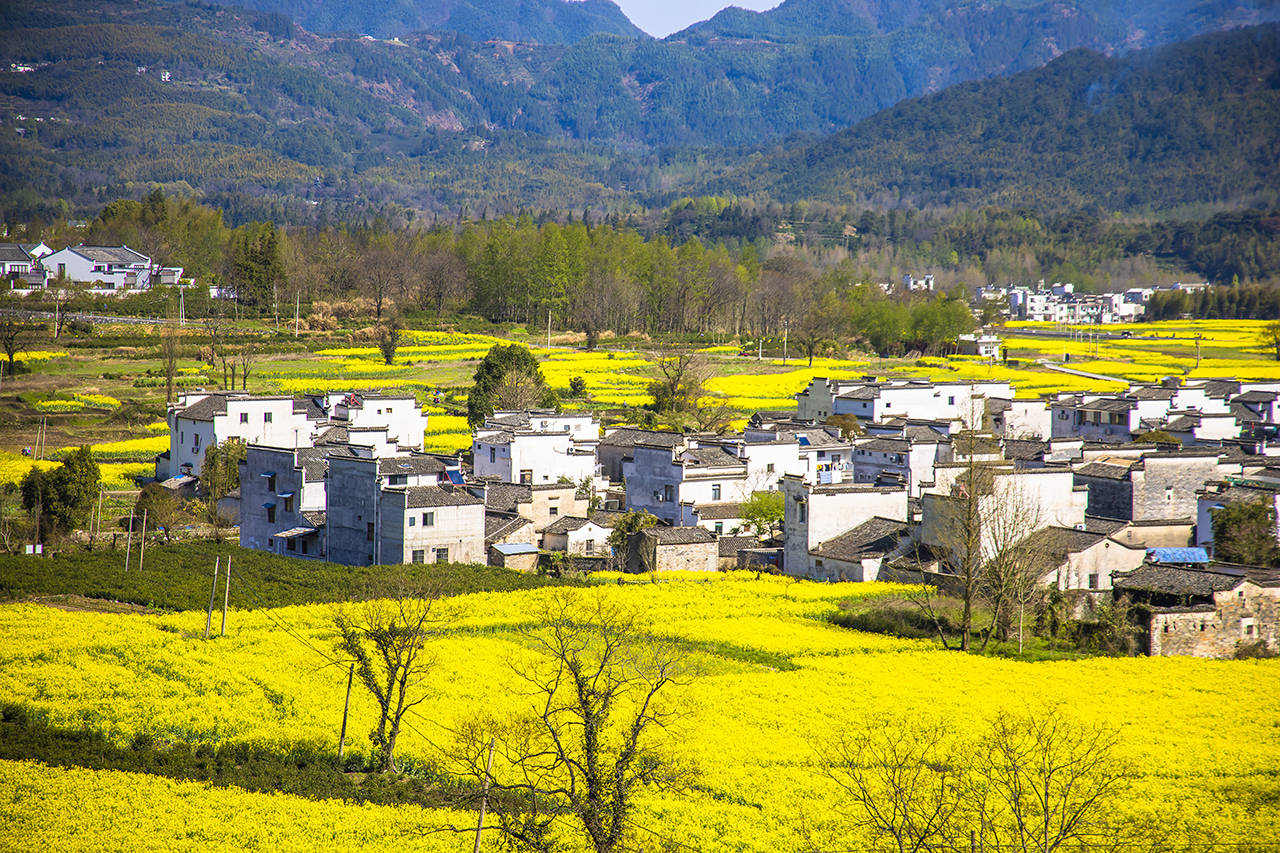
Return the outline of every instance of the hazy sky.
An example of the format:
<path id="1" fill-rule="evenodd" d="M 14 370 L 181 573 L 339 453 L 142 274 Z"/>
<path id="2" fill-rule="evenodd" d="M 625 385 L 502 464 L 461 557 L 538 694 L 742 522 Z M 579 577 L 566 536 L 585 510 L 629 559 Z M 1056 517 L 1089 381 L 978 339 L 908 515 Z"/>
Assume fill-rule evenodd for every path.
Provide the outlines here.
<path id="1" fill-rule="evenodd" d="M 723 0 L 614 0 L 634 24 L 653 36 L 661 38 L 686 27 L 691 24 L 708 19 L 721 9 L 731 5 L 758 11 L 769 9 L 779 4 L 780 0 L 736 0 L 730 3 Z"/>

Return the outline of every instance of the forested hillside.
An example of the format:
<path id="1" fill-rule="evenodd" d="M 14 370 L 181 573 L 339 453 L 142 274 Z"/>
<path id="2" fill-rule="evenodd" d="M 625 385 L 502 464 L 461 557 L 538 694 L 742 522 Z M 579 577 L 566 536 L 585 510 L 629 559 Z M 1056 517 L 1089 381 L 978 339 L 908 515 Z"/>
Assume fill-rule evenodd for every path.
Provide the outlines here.
<path id="1" fill-rule="evenodd" d="M 722 182 L 717 189 L 764 193 L 779 199 L 873 200 L 922 204 L 996 203 L 1044 208 L 1098 205 L 1108 209 L 1163 208 L 1184 204 L 1276 201 L 1280 173 L 1280 26 L 1267 25 L 1203 37 L 1181 44 L 1114 59 L 1084 49 L 1067 54 L 1043 68 L 1002 79 L 958 85 L 939 94 L 901 104 L 831 137 L 786 149 L 747 164 L 735 178 Z"/>

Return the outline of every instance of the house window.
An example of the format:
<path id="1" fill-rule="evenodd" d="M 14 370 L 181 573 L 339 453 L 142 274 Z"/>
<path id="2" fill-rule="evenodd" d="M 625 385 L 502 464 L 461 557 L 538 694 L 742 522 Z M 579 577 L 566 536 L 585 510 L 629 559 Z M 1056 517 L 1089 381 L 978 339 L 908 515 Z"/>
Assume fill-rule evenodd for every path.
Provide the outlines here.
<path id="1" fill-rule="evenodd" d="M 276 518 L 276 513 L 274 505 L 270 505 L 266 507 L 266 519 L 268 523 L 274 523 Z"/>
<path id="2" fill-rule="evenodd" d="M 393 409 L 391 407 L 387 407 L 385 411 L 389 415 L 393 413 Z"/>
<path id="3" fill-rule="evenodd" d="M 263 423 L 271 423 L 273 419 L 273 413 L 269 412 L 265 412 L 263 416 Z"/>
<path id="4" fill-rule="evenodd" d="M 714 525 L 714 532 L 718 535 L 723 534 L 723 522 L 716 522 Z"/>
<path id="5" fill-rule="evenodd" d="M 307 555 L 309 551 L 308 541 L 304 540 L 303 539 L 301 547 L 301 551 L 303 555 Z"/>
<path id="6" fill-rule="evenodd" d="M 585 540 L 584 546 L 584 550 L 586 554 L 594 554 L 595 550 L 595 539 Z"/>
<path id="7" fill-rule="evenodd" d="M 953 396 L 949 396 L 948 399 L 948 405 L 954 405 L 955 403 L 955 397 Z"/>
<path id="8" fill-rule="evenodd" d="M 712 489 L 712 501 L 720 501 L 722 492 L 720 484 L 713 484 Z"/>
<path id="9" fill-rule="evenodd" d="M 389 485 L 394 486 L 407 484 L 407 475 L 400 474 L 398 475 L 389 475 Z"/>
<path id="10" fill-rule="evenodd" d="M 519 477 L 520 484 L 532 484 L 533 480 L 533 474 L 531 469 L 524 469 L 520 471 L 520 479 Z"/>
<path id="11" fill-rule="evenodd" d="M 663 496 L 663 500 L 666 502 L 670 502 L 674 500 L 674 486 L 667 484 L 669 485 L 664 485 Z"/>
<path id="12" fill-rule="evenodd" d="M 193 446 L 196 450 L 199 448 L 201 441 L 201 437 L 199 433 L 193 434 Z"/>
<path id="13" fill-rule="evenodd" d="M 435 562 L 440 563 L 449 562 L 449 549 L 445 547 L 443 548 L 435 548 L 434 551 Z"/>
<path id="14" fill-rule="evenodd" d="M 807 504 L 803 501 L 799 503 L 799 521 L 803 523 L 807 522 Z"/>
<path id="15" fill-rule="evenodd" d="M 242 412 L 239 416 L 239 422 L 243 424 L 248 424 L 248 412 Z"/>
<path id="16" fill-rule="evenodd" d="M 417 549 L 412 551 L 411 562 L 417 564 L 421 564 L 425 563 L 425 549 Z"/>
<path id="17" fill-rule="evenodd" d="M 434 526 L 434 511 L 430 512 L 426 512 L 422 514 L 422 526 L 427 527 Z"/>
<path id="18" fill-rule="evenodd" d="M 774 463 L 768 463 L 766 466 L 766 473 L 770 473 L 770 474 L 775 472 L 775 467 Z"/>
<path id="19" fill-rule="evenodd" d="M 370 522 L 366 524 L 366 537 L 367 541 L 373 541 L 374 537 L 374 524 Z"/>
<path id="20" fill-rule="evenodd" d="M 489 450 L 489 461 L 491 464 L 496 462 L 496 448 L 490 447 Z"/>
<path id="21" fill-rule="evenodd" d="M 554 505 L 550 505 L 548 512 L 550 517 L 554 517 L 558 516 L 558 507 Z"/>
<path id="22" fill-rule="evenodd" d="M 408 527 L 414 527 L 416 522 L 416 516 L 409 516 L 408 521 Z"/>
<path id="23" fill-rule="evenodd" d="M 293 497 L 285 497 L 284 500 L 284 512 L 293 512 Z"/>
<path id="24" fill-rule="evenodd" d="M 296 551 L 296 540 L 292 538 L 287 540 L 287 551 Z"/>
<path id="25" fill-rule="evenodd" d="M 1088 575 L 1088 588 L 1094 590 L 1098 589 L 1099 581 L 1099 575 L 1095 573 Z"/>
<path id="26" fill-rule="evenodd" d="M 276 489 L 276 476 L 273 474 L 267 476 L 267 492 L 274 492 Z"/>

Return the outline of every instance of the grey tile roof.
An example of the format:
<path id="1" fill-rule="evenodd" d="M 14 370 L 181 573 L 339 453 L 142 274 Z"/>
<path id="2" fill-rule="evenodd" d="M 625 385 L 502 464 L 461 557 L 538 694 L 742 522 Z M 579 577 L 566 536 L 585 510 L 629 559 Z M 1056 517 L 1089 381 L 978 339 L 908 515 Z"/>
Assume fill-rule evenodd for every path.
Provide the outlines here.
<path id="1" fill-rule="evenodd" d="M 895 453 L 909 453 L 912 444 L 907 439 L 877 438 L 856 445 L 856 450 L 872 452 Z"/>
<path id="2" fill-rule="evenodd" d="M 497 540 L 506 538 L 524 527 L 533 524 L 530 520 L 513 513 L 497 512 L 490 510 L 485 511 L 485 534 L 486 542 L 490 544 Z"/>
<path id="3" fill-rule="evenodd" d="M 1118 480 L 1123 480 L 1127 478 L 1131 469 L 1128 465 L 1119 464 L 1097 461 L 1092 461 L 1078 468 L 1074 472 L 1077 476 Z"/>
<path id="4" fill-rule="evenodd" d="M 465 489 L 460 487 L 431 485 L 410 487 L 404 489 L 407 495 L 407 507 L 430 507 L 483 505 L 484 502 L 474 496 Z"/>
<path id="5" fill-rule="evenodd" d="M 1122 520 L 1105 518 L 1097 516 L 1085 516 L 1086 530 L 1093 533 L 1099 533 L 1106 536 L 1110 536 L 1129 526 L 1129 522 Z"/>
<path id="6" fill-rule="evenodd" d="M 528 504 L 532 502 L 532 488 L 528 485 L 500 483 L 487 483 L 485 502 L 487 509 L 504 512 L 517 512 L 519 504 Z"/>
<path id="7" fill-rule="evenodd" d="M 27 251 L 17 244 L 4 243 L 0 245 L 0 261 L 12 263 L 31 263 L 32 259 Z"/>
<path id="8" fill-rule="evenodd" d="M 598 442 L 602 446 L 632 447 L 638 444 L 643 444 L 674 447 L 682 442 L 685 438 L 684 434 L 674 432 L 656 431 L 625 427 L 621 427 L 613 430 Z"/>
<path id="9" fill-rule="evenodd" d="M 1229 574 L 1203 569 L 1190 569 L 1173 566 L 1148 564 L 1126 573 L 1114 573 L 1113 578 L 1113 589 L 1126 590 L 1169 595 L 1210 597 L 1214 592 L 1232 589 L 1244 581 L 1243 574 Z"/>
<path id="10" fill-rule="evenodd" d="M 897 547 L 908 528 L 905 522 L 878 517 L 874 517 L 859 525 L 824 542 L 811 552 L 815 556 L 851 561 L 865 557 L 882 555 L 890 552 Z"/>
<path id="11" fill-rule="evenodd" d="M 1143 386 L 1129 390 L 1129 395 L 1135 399 L 1141 401 L 1147 401 L 1170 400 L 1176 395 L 1176 389 L 1157 387 L 1159 386 Z"/>
<path id="12" fill-rule="evenodd" d="M 742 502 L 724 502 L 722 503 L 714 503 L 700 504 L 695 507 L 695 511 L 700 519 L 707 520 L 737 519 L 742 517 Z"/>
<path id="13" fill-rule="evenodd" d="M 565 534 L 580 529 L 590 523 L 590 519 L 585 517 L 573 516 L 561 516 L 545 528 L 543 532 L 547 534 Z"/>
<path id="14" fill-rule="evenodd" d="M 1255 423 L 1262 423 L 1263 419 L 1261 415 L 1241 402 L 1233 401 L 1229 404 L 1229 411 L 1241 424 Z"/>
<path id="15" fill-rule="evenodd" d="M 227 399 L 225 395 L 216 393 L 205 397 L 177 412 L 177 416 L 187 420 L 197 421 L 212 422 L 215 416 L 227 414 Z"/>
<path id="16" fill-rule="evenodd" d="M 1105 540 L 1108 536 L 1099 532 L 1054 526 L 1041 529 L 1022 540 L 1020 547 L 1045 555 L 1059 565 L 1064 562 L 1069 554 L 1081 552 Z"/>
<path id="17" fill-rule="evenodd" d="M 1003 454 L 1006 459 L 1015 460 L 1030 460 L 1041 459 L 1050 450 L 1050 446 L 1047 442 L 1036 440 L 1012 439 L 1004 439 L 1003 444 Z"/>
<path id="18" fill-rule="evenodd" d="M 145 264 L 151 262 L 148 257 L 123 245 L 118 247 L 77 245 L 74 251 L 96 262 L 114 264 Z"/>
<path id="19" fill-rule="evenodd" d="M 655 526 L 643 531 L 646 536 L 655 540 L 658 545 L 681 545 L 716 542 L 717 537 L 713 533 L 700 526 L 682 527 L 675 527 Z"/>
<path id="20" fill-rule="evenodd" d="M 717 540 L 719 556 L 723 558 L 736 557 L 739 550 L 757 548 L 760 544 L 760 539 L 752 535 L 740 535 L 738 536 L 722 536 Z"/>
<path id="21" fill-rule="evenodd" d="M 678 458 L 686 467 L 693 468 L 726 467 L 745 467 L 745 461 L 724 451 L 718 447 L 695 447 L 683 451 Z"/>
<path id="22" fill-rule="evenodd" d="M 1243 393 L 1233 398 L 1231 402 L 1250 403 L 1262 403 L 1273 402 L 1280 397 L 1276 392 L 1257 390 L 1252 390 Z"/>
<path id="23" fill-rule="evenodd" d="M 327 519 L 327 515 L 325 511 L 301 511 L 301 516 L 309 522 L 313 527 L 318 528 L 325 526 Z"/>
<path id="24" fill-rule="evenodd" d="M 395 456 L 380 458 L 378 462 L 378 472 L 383 475 L 408 474 L 442 474 L 446 469 L 445 465 L 435 456 L 422 454 L 412 454 L 408 456 Z"/>

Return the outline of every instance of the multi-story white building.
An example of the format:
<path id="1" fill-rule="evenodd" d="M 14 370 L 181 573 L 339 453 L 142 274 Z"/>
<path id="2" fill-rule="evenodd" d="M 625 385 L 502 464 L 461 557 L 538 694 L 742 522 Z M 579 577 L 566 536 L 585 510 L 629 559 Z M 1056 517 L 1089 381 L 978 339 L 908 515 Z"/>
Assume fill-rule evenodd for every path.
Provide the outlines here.
<path id="1" fill-rule="evenodd" d="M 664 444 L 656 445 L 636 444 L 632 451 L 632 459 L 622 464 L 628 508 L 644 510 L 672 526 L 693 526 L 697 521 L 694 509 L 697 505 L 744 501 L 752 491 L 748 478 L 746 462 L 718 447 L 669 447 Z"/>
<path id="2" fill-rule="evenodd" d="M 566 478 L 576 483 L 597 476 L 596 448 L 599 441 L 599 423 L 590 414 L 559 414 L 548 411 L 498 412 L 473 434 L 473 463 L 476 477 L 510 483 L 537 484 L 556 483 Z"/>
<path id="3" fill-rule="evenodd" d="M 82 244 L 54 252 L 44 257 L 41 262 L 51 279 L 62 278 L 71 282 L 95 285 L 96 289 L 108 291 L 147 290 L 151 284 L 152 263 L 151 258 L 126 246 L 87 246 Z"/>
<path id="4" fill-rule="evenodd" d="M 908 493 L 904 487 L 879 487 L 868 484 L 846 483 L 835 485 L 813 485 L 796 476 L 783 477 L 781 488 L 784 498 L 783 539 L 783 571 L 788 575 L 818 579 L 863 581 L 876 579 L 880 559 L 886 551 L 865 551 L 866 563 L 849 549 L 841 549 L 840 555 L 825 556 L 821 553 L 823 546 L 877 518 L 894 522 L 904 527 L 908 517 Z M 877 542 L 884 537 L 872 537 Z"/>

